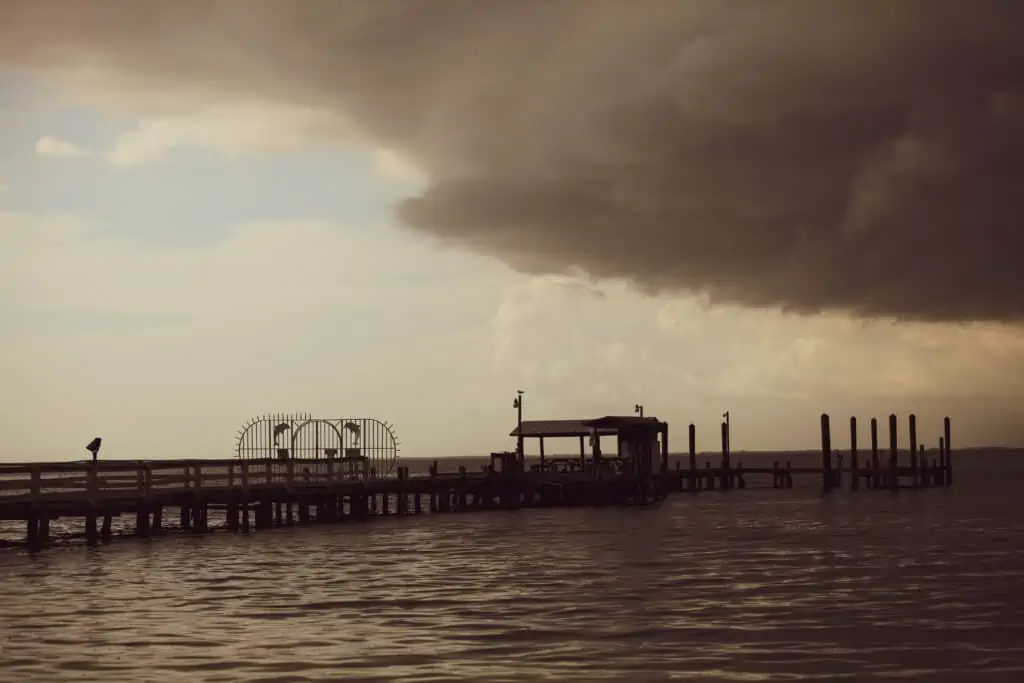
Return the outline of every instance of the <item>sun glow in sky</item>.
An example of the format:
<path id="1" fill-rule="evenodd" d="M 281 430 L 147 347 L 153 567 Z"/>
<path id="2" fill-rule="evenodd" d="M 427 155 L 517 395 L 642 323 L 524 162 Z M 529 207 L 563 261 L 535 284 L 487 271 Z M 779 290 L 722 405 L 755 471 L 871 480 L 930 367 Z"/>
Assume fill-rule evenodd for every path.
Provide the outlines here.
<path id="1" fill-rule="evenodd" d="M 655 287 L 622 271 L 591 279 L 578 264 L 561 269 L 522 266 L 514 231 L 478 250 L 470 237 L 456 247 L 430 230 L 414 229 L 395 210 L 401 200 L 428 192 L 437 179 L 471 172 L 429 162 L 441 136 L 423 122 L 421 147 L 405 149 L 356 125 L 359 118 L 287 90 L 237 88 L 160 90 L 158 69 L 113 79 L 99 67 L 86 69 L 55 49 L 50 62 L 0 50 L 0 188 L 0 461 L 80 458 L 91 437 L 103 436 L 105 457 L 229 457 L 236 429 L 258 413 L 303 411 L 326 417 L 375 417 L 395 423 L 404 456 L 465 455 L 509 448 L 514 390 L 526 389 L 526 418 L 571 418 L 630 413 L 635 402 L 674 426 L 675 451 L 684 447 L 685 423 L 697 422 L 699 448 L 716 447 L 718 418 L 728 409 L 733 417 L 733 450 L 815 447 L 819 412 L 865 418 L 915 411 L 924 436 L 938 435 L 943 414 L 953 415 L 958 444 L 1024 443 L 1020 381 L 1024 373 L 1024 336 L 1013 322 L 928 322 L 927 315 L 889 316 L 876 296 L 869 317 L 839 310 L 798 314 L 806 305 L 758 304 L 747 283 L 741 288 Z M 624 263 L 641 227 L 624 221 L 614 227 Z M 24 10 L 11 16 L 29 32 L 42 20 Z M 872 279 L 869 266 L 842 277 Z M 580 240 L 581 264 L 593 247 Z M 693 251 L 719 247 L 693 240 Z M 767 273 L 764 288 L 779 284 Z"/>

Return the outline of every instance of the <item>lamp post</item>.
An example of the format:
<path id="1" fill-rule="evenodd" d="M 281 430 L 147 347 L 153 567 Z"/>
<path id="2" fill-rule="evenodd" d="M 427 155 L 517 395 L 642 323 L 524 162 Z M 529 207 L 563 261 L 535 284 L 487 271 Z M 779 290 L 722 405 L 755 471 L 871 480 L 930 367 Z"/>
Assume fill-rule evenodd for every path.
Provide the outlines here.
<path id="1" fill-rule="evenodd" d="M 635 404 L 634 411 L 639 417 L 643 418 L 644 414 L 644 406 L 640 404 Z"/>
<path id="2" fill-rule="evenodd" d="M 731 440 L 730 417 L 730 412 L 726 411 L 723 415 L 726 427 L 726 446 L 727 450 L 731 451 Z"/>
<path id="3" fill-rule="evenodd" d="M 517 390 L 517 395 L 513 402 L 513 406 L 517 411 L 517 455 L 520 462 L 524 461 L 523 435 L 522 430 L 523 396 L 525 392 L 522 390 Z"/>

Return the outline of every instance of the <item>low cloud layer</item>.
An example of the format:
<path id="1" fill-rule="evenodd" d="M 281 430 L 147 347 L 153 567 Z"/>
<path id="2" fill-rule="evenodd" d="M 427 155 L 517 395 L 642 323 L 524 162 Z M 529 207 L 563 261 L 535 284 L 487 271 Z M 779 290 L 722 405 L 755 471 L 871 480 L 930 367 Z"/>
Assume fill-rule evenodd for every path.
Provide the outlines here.
<path id="1" fill-rule="evenodd" d="M 187 93 L 210 102 L 257 99 L 333 110 L 377 144 L 406 154 L 431 179 L 425 192 L 398 207 L 402 219 L 415 229 L 492 254 L 527 272 L 585 271 L 595 278 L 622 278 L 649 292 L 702 292 L 713 301 L 812 312 L 831 310 L 909 320 L 1024 320 L 1024 281 L 1019 264 L 1024 237 L 1024 3 L 1013 0 L 559 0 L 464 0 L 341 2 L 334 0 L 185 0 L 151 4 L 130 0 L 8 0 L 0 13 L 0 60 L 16 66 L 72 72 L 90 84 L 168 101 L 167 92 Z"/>

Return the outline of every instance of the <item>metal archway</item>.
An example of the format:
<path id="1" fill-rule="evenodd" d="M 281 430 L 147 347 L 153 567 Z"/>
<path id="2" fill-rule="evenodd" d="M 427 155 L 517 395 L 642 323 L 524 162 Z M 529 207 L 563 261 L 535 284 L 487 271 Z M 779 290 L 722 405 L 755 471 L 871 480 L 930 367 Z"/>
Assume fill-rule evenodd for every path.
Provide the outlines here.
<path id="1" fill-rule="evenodd" d="M 235 451 L 238 459 L 283 461 L 297 459 L 309 463 L 309 471 L 326 469 L 326 461 L 331 458 L 366 457 L 367 465 L 379 476 L 386 476 L 393 473 L 397 467 L 399 444 L 392 425 L 374 418 L 315 418 L 309 413 L 293 414 L 270 414 L 248 421 L 237 434 Z M 324 467 L 319 466 L 316 461 L 324 461 Z M 289 438 L 283 438 L 287 431 Z"/>

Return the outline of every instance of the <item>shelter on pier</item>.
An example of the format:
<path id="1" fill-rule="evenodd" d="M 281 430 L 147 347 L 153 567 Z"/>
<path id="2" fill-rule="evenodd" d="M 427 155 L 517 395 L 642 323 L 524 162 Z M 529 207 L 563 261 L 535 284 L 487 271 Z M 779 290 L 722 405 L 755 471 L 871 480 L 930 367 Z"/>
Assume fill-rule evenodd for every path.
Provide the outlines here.
<path id="1" fill-rule="evenodd" d="M 626 463 L 634 474 L 641 475 L 653 473 L 654 455 L 661 454 L 661 470 L 666 472 L 668 465 L 668 424 L 653 417 L 623 416 L 605 416 L 600 418 L 577 420 L 539 420 L 522 422 L 522 435 L 523 439 L 534 438 L 538 440 L 542 471 L 546 466 L 545 440 L 555 438 L 577 438 L 579 443 L 579 456 L 581 465 L 586 461 L 587 446 L 589 440 L 591 455 L 596 464 L 602 459 L 600 437 L 617 436 L 617 457 Z M 508 436 L 520 437 L 519 427 L 515 427 Z"/>

